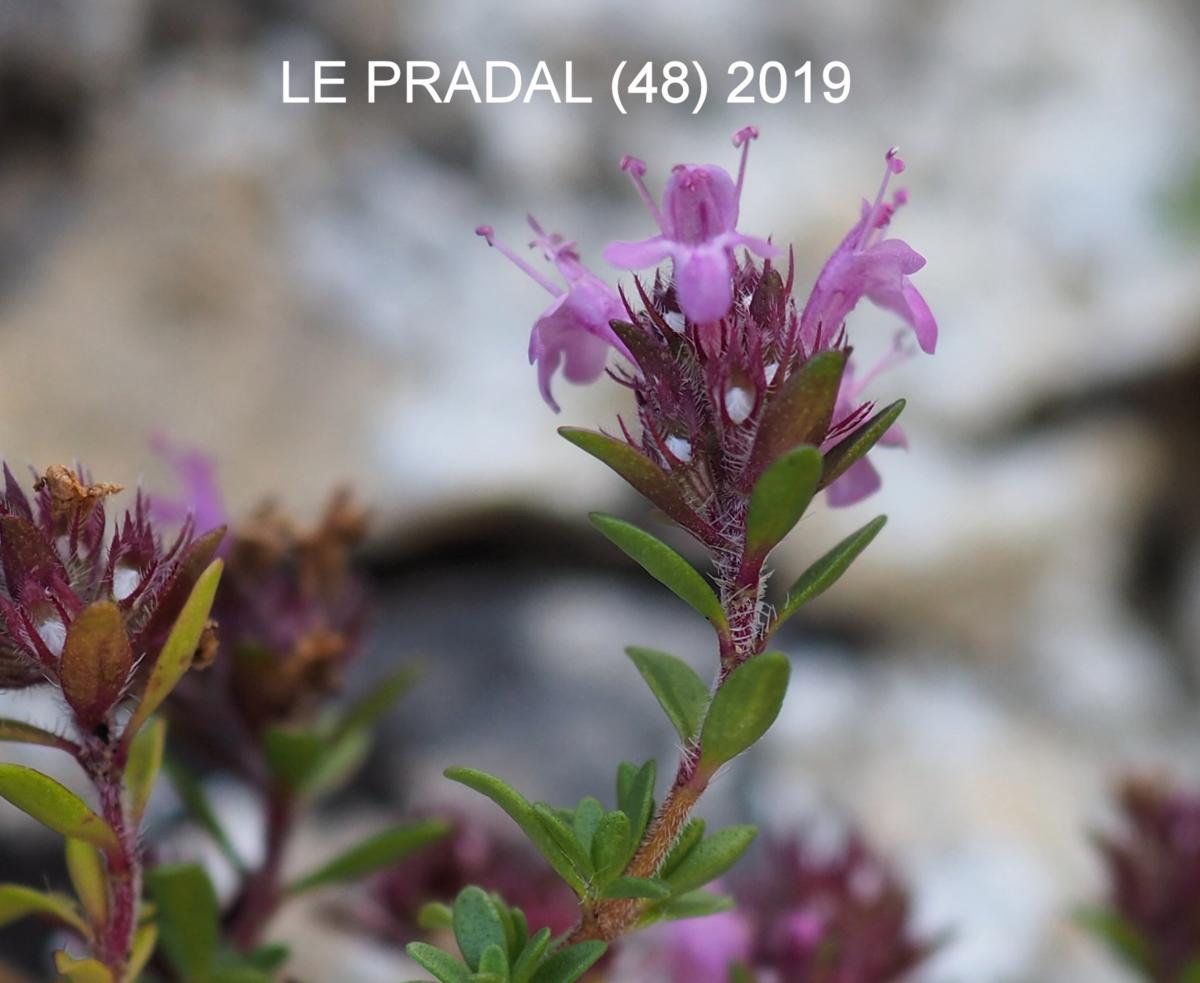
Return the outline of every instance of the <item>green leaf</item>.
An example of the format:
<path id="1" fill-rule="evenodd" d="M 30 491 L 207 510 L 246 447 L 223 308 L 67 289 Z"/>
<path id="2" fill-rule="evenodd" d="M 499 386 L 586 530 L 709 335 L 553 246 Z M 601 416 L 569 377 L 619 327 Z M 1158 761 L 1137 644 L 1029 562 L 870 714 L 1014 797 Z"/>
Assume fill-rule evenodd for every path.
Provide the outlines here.
<path id="1" fill-rule="evenodd" d="M 564 438 L 606 464 L 665 514 L 702 540 L 709 534 L 703 521 L 695 512 L 673 477 L 643 453 L 622 440 L 598 432 L 563 426 L 558 431 Z"/>
<path id="2" fill-rule="evenodd" d="M 833 417 L 837 394 L 845 365 L 845 352 L 831 350 L 817 354 L 782 384 L 777 392 L 769 398 L 761 419 L 751 456 L 749 470 L 752 475 L 760 475 L 776 460 L 794 448 L 804 445 L 819 445 L 823 441 Z"/>
<path id="3" fill-rule="evenodd" d="M 1076 912 L 1076 920 L 1088 932 L 1108 945 L 1112 952 L 1128 965 L 1144 974 L 1149 974 L 1153 966 L 1153 951 L 1150 943 L 1135 925 L 1118 912 L 1102 908 L 1086 908 Z"/>
<path id="4" fill-rule="evenodd" d="M 755 483 L 749 503 L 746 521 L 746 562 L 760 563 L 772 549 L 788 535 L 804 513 L 816 492 L 822 473 L 823 459 L 819 450 L 812 446 L 801 446 L 785 453 L 773 461 Z"/>
<path id="5" fill-rule="evenodd" d="M 880 515 L 844 539 L 807 569 L 790 589 L 783 604 L 773 622 L 772 631 L 785 621 L 802 606 L 818 596 L 834 584 L 881 531 L 887 521 L 887 516 Z"/>
<path id="6" fill-rule="evenodd" d="M 607 948 L 605 942 L 595 941 L 588 941 L 560 949 L 543 962 L 532 978 L 532 983 L 574 983 L 603 956 Z"/>
<path id="7" fill-rule="evenodd" d="M 59 677 L 64 696 L 74 711 L 77 723 L 82 730 L 91 730 L 105 718 L 124 690 L 133 661 L 133 654 L 119 607 L 111 601 L 97 601 L 86 608 L 75 617 L 66 636 L 59 665 Z"/>
<path id="8" fill-rule="evenodd" d="M 509 968 L 507 956 L 504 947 L 499 944 L 493 943 L 483 950 L 479 960 L 478 974 L 490 976 L 505 983 L 509 980 Z"/>
<path id="9" fill-rule="evenodd" d="M 684 895 L 704 886 L 730 869 L 755 839 L 757 832 L 754 826 L 742 825 L 729 827 L 719 830 L 695 846 L 666 879 L 674 896 Z"/>
<path id="10" fill-rule="evenodd" d="M 488 797 L 505 811 L 546 858 L 558 874 L 581 896 L 586 893 L 587 885 L 576 872 L 570 860 L 545 829 L 529 802 L 514 789 L 500 779 L 483 772 L 468 768 L 456 767 L 447 769 L 444 773 L 447 778 L 460 783 Z"/>
<path id="11" fill-rule="evenodd" d="M 693 818 L 687 822 L 659 868 L 658 876 L 665 879 L 674 871 L 690 852 L 703 838 L 706 826 L 705 821 L 700 818 Z"/>
<path id="12" fill-rule="evenodd" d="M 423 904 L 419 910 L 417 919 L 419 927 L 426 931 L 432 931 L 451 928 L 453 924 L 453 910 L 443 902 L 434 901 Z"/>
<path id="13" fill-rule="evenodd" d="M 619 808 L 628 817 L 630 825 L 627 846 L 627 854 L 631 855 L 639 842 L 651 817 L 654 807 L 654 789 L 656 778 L 656 762 L 649 758 L 633 776 L 618 801 Z"/>
<path id="14" fill-rule="evenodd" d="M 639 647 L 631 646 L 626 651 L 659 703 L 683 742 L 689 742 L 695 738 L 710 696 L 709 688 L 695 671 L 684 661 L 667 653 Z"/>
<path id="15" fill-rule="evenodd" d="M 450 954 L 429 944 L 414 941 L 406 946 L 406 950 L 411 958 L 435 977 L 441 983 L 471 983 L 472 972 L 462 961 Z"/>
<path id="16" fill-rule="evenodd" d="M 824 471 L 819 488 L 827 487 L 848 470 L 850 466 L 867 454 L 894 423 L 905 407 L 905 400 L 901 399 L 885 407 L 828 451 L 824 459 Z"/>
<path id="17" fill-rule="evenodd" d="M 69 927 L 86 939 L 91 937 L 90 927 L 83 921 L 71 898 L 60 894 L 42 892 L 26 886 L 12 883 L 0 885 L 0 928 L 25 917 L 34 916 L 49 918 Z"/>
<path id="18" fill-rule="evenodd" d="M 172 965 L 186 980 L 206 981 L 212 973 L 219 942 L 219 909 L 215 891 L 205 871 L 198 864 L 180 864 L 157 867 L 149 871 L 146 878 L 150 893 L 156 903 L 162 948 Z"/>
<path id="19" fill-rule="evenodd" d="M 705 617 L 720 631 L 725 631 L 727 627 L 725 615 L 717 596 L 702 575 L 677 552 L 648 533 L 621 519 L 600 513 L 592 513 L 589 518 L 603 534 L 654 577 Z"/>
<path id="20" fill-rule="evenodd" d="M 161 766 L 166 736 L 166 722 L 161 718 L 156 718 L 136 735 L 131 744 L 124 777 L 134 826 L 138 825 L 157 778 Z"/>
<path id="21" fill-rule="evenodd" d="M 368 728 L 356 728 L 346 731 L 341 737 L 329 739 L 324 754 L 319 757 L 314 767 L 299 790 L 311 798 L 316 799 L 326 796 L 345 786 L 361 768 L 370 750 L 373 735 Z"/>
<path id="22" fill-rule="evenodd" d="M 354 730 L 370 730 L 414 684 L 420 675 L 418 669 L 412 666 L 405 666 L 381 680 L 375 682 L 367 694 L 347 708 L 341 715 L 333 736 L 334 741 Z"/>
<path id="23" fill-rule="evenodd" d="M 0 718 L 0 741 L 8 741 L 56 748 L 70 753 L 75 750 L 75 745 L 69 740 L 31 724 L 15 720 Z"/>
<path id="24" fill-rule="evenodd" d="M 736 904 L 732 897 L 701 890 L 693 890 L 648 908 L 639 921 L 639 928 L 658 922 L 673 921 L 706 916 L 732 910 Z"/>
<path id="25" fill-rule="evenodd" d="M 244 957 L 247 964 L 255 969 L 270 973 L 279 969 L 285 964 L 291 954 L 288 946 L 280 943 L 266 943 L 258 946 Z"/>
<path id="26" fill-rule="evenodd" d="M 101 856 L 95 847 L 88 843 L 67 837 L 65 856 L 70 881 L 91 924 L 98 927 L 106 923 L 108 915 L 108 882 L 106 870 Z"/>
<path id="27" fill-rule="evenodd" d="M 59 950 L 54 953 L 54 962 L 56 971 L 72 983 L 113 983 L 112 973 L 100 962 L 93 958 L 76 959 L 63 950 Z"/>
<path id="28" fill-rule="evenodd" d="M 199 577 L 170 632 L 150 674 L 141 698 L 124 731 L 122 740 L 129 743 L 141 727 L 165 700 L 190 667 L 209 616 L 223 567 L 222 560 L 213 561 Z"/>
<path id="29" fill-rule="evenodd" d="M 495 945 L 503 949 L 507 946 L 507 937 L 495 904 L 485 891 L 475 886 L 469 886 L 460 891 L 453 905 L 455 938 L 466 963 L 473 970 L 478 970 L 482 953 L 490 946 Z"/>
<path id="30" fill-rule="evenodd" d="M 596 829 L 592 845 L 592 859 L 598 883 L 603 884 L 623 870 L 629 854 L 630 828 L 630 819 L 623 811 L 615 810 L 606 813 Z"/>
<path id="31" fill-rule="evenodd" d="M 573 829 L 552 809 L 546 803 L 534 803 L 533 811 L 548 833 L 574 866 L 580 877 L 585 881 L 590 878 L 592 871 L 590 857 L 576 837 Z"/>
<path id="32" fill-rule="evenodd" d="M 580 800 L 574 812 L 573 821 L 573 831 L 581 847 L 590 854 L 591 846 L 595 830 L 604 814 L 604 808 L 597 798 L 589 796 Z"/>
<path id="33" fill-rule="evenodd" d="M 746 750 L 765 734 L 778 715 L 784 698 L 790 673 L 789 661 L 782 653 L 770 652 L 750 658 L 735 669 L 717 690 L 704 721 L 701 736 L 701 768 L 710 773 Z"/>
<path id="34" fill-rule="evenodd" d="M 355 880 L 379 869 L 397 862 L 449 833 L 449 825 L 438 820 L 397 826 L 378 833 L 346 851 L 314 871 L 300 878 L 287 889 L 290 894 L 297 894 L 336 883 Z"/>
<path id="35" fill-rule="evenodd" d="M 544 927 L 530 938 L 513 964 L 511 974 L 513 983 L 529 983 L 536 969 L 540 963 L 548 947 L 551 937 L 550 928 Z"/>
<path id="36" fill-rule="evenodd" d="M 157 944 L 158 930 L 154 923 L 138 926 L 133 939 L 130 954 L 129 964 L 122 983 L 136 983 L 149 960 L 153 954 Z"/>
<path id="37" fill-rule="evenodd" d="M 0 764 L 0 796 L 51 829 L 65 836 L 74 837 L 89 843 L 109 853 L 117 852 L 118 847 L 117 837 L 107 823 L 87 806 L 82 799 L 55 780 L 31 768 L 13 764 Z"/>
<path id="38" fill-rule="evenodd" d="M 646 878 L 622 876 L 617 878 L 606 885 L 601 896 L 606 899 L 641 899 L 662 900 L 670 896 L 671 890 L 665 882 L 657 878 Z"/>
<path id="39" fill-rule="evenodd" d="M 269 770 L 273 778 L 293 791 L 299 791 L 309 779 L 327 750 L 327 736 L 316 729 L 291 725 L 280 725 L 267 728 L 263 734 L 263 748 Z"/>
<path id="40" fill-rule="evenodd" d="M 175 758 L 167 757 L 165 763 L 167 776 L 187 815 L 207 832 L 226 858 L 237 871 L 244 872 L 246 867 L 211 806 L 200 782 Z"/>

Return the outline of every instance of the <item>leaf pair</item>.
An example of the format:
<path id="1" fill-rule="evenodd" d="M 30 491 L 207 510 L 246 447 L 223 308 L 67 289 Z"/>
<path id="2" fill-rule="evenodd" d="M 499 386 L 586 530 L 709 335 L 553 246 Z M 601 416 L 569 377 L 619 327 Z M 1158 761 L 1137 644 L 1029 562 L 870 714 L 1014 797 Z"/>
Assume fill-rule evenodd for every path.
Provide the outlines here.
<path id="1" fill-rule="evenodd" d="M 707 687 L 691 667 L 677 657 L 654 650 L 632 647 L 626 650 L 685 744 L 698 739 L 701 750 L 700 767 L 709 773 L 746 750 L 765 734 L 778 715 L 784 698 L 790 673 L 788 661 L 781 653 L 765 653 L 747 660 L 729 675 L 711 698 Z"/>

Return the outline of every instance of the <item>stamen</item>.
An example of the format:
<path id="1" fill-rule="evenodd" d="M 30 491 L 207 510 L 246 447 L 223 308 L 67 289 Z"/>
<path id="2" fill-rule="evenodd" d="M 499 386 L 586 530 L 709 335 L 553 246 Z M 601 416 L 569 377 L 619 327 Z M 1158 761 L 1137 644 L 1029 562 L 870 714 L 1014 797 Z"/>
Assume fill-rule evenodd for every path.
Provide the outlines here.
<path id="1" fill-rule="evenodd" d="M 621 158 L 620 169 L 629 174 L 643 202 L 649 210 L 660 230 L 665 232 L 663 217 L 656 202 L 650 194 L 644 182 L 644 175 L 646 171 L 646 165 L 644 161 L 627 154 Z"/>
<path id="2" fill-rule="evenodd" d="M 915 353 L 911 333 L 906 329 L 897 332 L 890 350 L 882 355 L 866 373 L 852 379 L 848 394 L 851 399 L 856 398 L 877 377 L 913 357 Z"/>
<path id="3" fill-rule="evenodd" d="M 862 230 L 855 249 L 861 249 L 865 247 L 869 238 L 878 225 L 880 212 L 889 182 L 893 174 L 901 173 L 905 167 L 903 159 L 898 156 L 899 152 L 899 147 L 893 147 L 885 154 L 885 173 L 875 199 L 868 213 L 867 219 L 863 224 Z"/>
<path id="4" fill-rule="evenodd" d="M 560 296 L 563 292 L 562 288 L 551 281 L 508 247 L 496 240 L 493 227 L 489 225 L 479 225 L 476 230 L 476 234 L 484 238 L 489 246 L 495 248 L 515 265 L 555 297 Z"/>
<path id="5" fill-rule="evenodd" d="M 734 134 L 732 139 L 734 147 L 741 147 L 742 151 L 735 191 L 735 200 L 740 206 L 740 201 L 748 159 L 749 146 L 751 141 L 757 139 L 759 135 L 757 127 L 750 125 L 740 129 Z"/>

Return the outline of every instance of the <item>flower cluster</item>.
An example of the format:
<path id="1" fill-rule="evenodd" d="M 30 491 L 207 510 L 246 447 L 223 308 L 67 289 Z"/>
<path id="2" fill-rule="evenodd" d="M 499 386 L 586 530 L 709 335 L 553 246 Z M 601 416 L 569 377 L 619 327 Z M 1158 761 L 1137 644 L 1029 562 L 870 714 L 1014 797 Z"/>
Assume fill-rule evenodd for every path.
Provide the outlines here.
<path id="1" fill-rule="evenodd" d="M 659 234 L 638 242 L 617 242 L 604 249 L 604 258 L 616 267 L 637 271 L 671 258 L 672 276 L 656 275 L 649 287 L 635 280 L 638 305 L 583 267 L 574 243 L 544 232 L 532 217 L 533 243 L 562 273 L 566 288 L 553 283 L 497 239 L 491 225 L 476 230 L 556 298 L 534 327 L 529 348 L 545 400 L 557 411 L 549 382 L 561 364 L 569 381 L 592 382 L 605 372 L 607 348 L 615 349 L 625 361 L 611 374 L 634 391 L 641 434 L 627 440 L 676 479 L 697 516 L 689 527 L 711 545 L 731 521 L 732 497 L 745 497 L 762 468 L 750 452 L 770 398 L 819 353 L 838 350 L 847 356 L 833 415 L 812 438 L 826 448 L 870 417 L 872 405 L 861 397 L 868 383 L 910 351 L 904 334 L 878 364 L 860 374 L 852 361 L 844 321 L 863 297 L 903 319 L 924 351 L 933 353 L 939 329 L 927 305 L 909 278 L 925 261 L 902 240 L 884 237 L 895 212 L 908 198 L 902 189 L 887 200 L 890 179 L 905 169 L 901 157 L 889 150 L 883 181 L 872 202 L 864 201 L 859 219 L 827 261 L 801 309 L 793 297 L 794 269 L 790 261 L 784 278 L 773 263 L 781 251 L 768 240 L 738 232 L 737 225 L 750 143 L 759 133 L 746 126 L 732 140 L 743 151 L 736 181 L 718 165 L 676 165 L 658 205 L 645 183 L 646 164 L 628 155 L 621 162 L 659 228 Z M 877 489 L 880 477 L 865 457 L 852 465 L 830 488 L 830 503 L 848 506 Z M 904 437 L 894 427 L 882 442 L 902 445 Z"/>
<path id="2" fill-rule="evenodd" d="M 1125 828 L 1118 833 L 1098 838 L 1108 872 L 1109 896 L 1106 911 L 1097 924 L 1118 950 L 1152 983 L 1186 983 L 1200 973 L 1200 794 L 1180 790 L 1154 779 L 1135 778 L 1127 781 L 1119 792 Z"/>
<path id="3" fill-rule="evenodd" d="M 140 668 L 153 662 L 202 572 L 216 553 L 224 530 L 214 529 L 197 538 L 194 522 L 188 520 L 168 546 L 155 528 L 148 498 L 139 491 L 134 505 L 109 532 L 104 499 L 122 490 L 120 484 L 92 483 L 84 471 L 59 465 L 50 467 L 34 483 L 31 501 L 8 468 L 4 467 L 5 487 L 0 503 L 0 689 L 19 689 L 47 682 L 61 688 L 79 729 L 87 733 L 107 723 L 118 704 L 136 688 Z"/>
<path id="4" fill-rule="evenodd" d="M 728 983 L 731 967 L 742 966 L 761 983 L 898 983 L 929 955 L 933 945 L 914 939 L 910 929 L 910 899 L 894 873 L 860 838 L 854 837 L 833 854 L 822 854 L 800 840 L 774 841 L 735 883 L 737 911 L 670 926 L 666 955 L 672 983 Z"/>
<path id="5" fill-rule="evenodd" d="M 220 628 L 222 655 L 209 672 L 189 678 L 173 695 L 171 710 L 182 731 L 210 751 L 226 746 L 232 759 L 245 761 L 245 750 L 267 726 L 302 723 L 340 690 L 345 672 L 360 650 L 367 611 L 366 590 L 349 566 L 350 553 L 366 535 L 366 514 L 344 489 L 334 493 L 314 527 L 302 528 L 271 501 L 263 504 L 247 520 L 233 524 L 225 549 L 225 577 L 213 611 Z M 163 443 L 157 449 L 174 469 L 182 491 L 176 499 L 156 499 L 156 512 L 166 518 L 181 518 L 186 522 L 197 514 L 229 524 L 210 458 Z"/>

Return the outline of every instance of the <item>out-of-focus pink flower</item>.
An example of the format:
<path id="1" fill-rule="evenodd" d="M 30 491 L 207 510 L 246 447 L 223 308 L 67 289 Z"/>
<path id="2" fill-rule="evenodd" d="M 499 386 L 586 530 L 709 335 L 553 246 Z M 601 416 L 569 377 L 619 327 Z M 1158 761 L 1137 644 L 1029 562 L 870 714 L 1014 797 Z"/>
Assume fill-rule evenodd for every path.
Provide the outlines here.
<path id="1" fill-rule="evenodd" d="M 899 190 L 889 205 L 884 199 L 891 176 L 903 172 L 904 163 L 893 148 L 886 156 L 885 174 L 873 204 L 864 201 L 860 219 L 829 259 L 820 274 L 801 317 L 801 330 L 806 346 L 820 348 L 835 336 L 847 316 L 864 296 L 880 307 L 896 314 L 912 327 L 923 351 L 933 354 L 938 334 L 937 323 L 924 299 L 908 278 L 925 265 L 925 260 L 902 240 L 881 238 L 895 210 L 907 202 L 905 191 Z"/>
<path id="2" fill-rule="evenodd" d="M 174 497 L 156 494 L 152 501 L 153 513 L 163 523 L 181 523 L 190 516 L 195 527 L 199 529 L 209 529 L 229 525 L 228 512 L 217 480 L 215 463 L 211 456 L 193 448 L 178 444 L 162 433 L 151 437 L 151 447 L 173 471 L 178 484 L 178 490 Z M 227 538 L 222 544 L 219 555 L 226 554 L 233 540 Z"/>
<path id="3" fill-rule="evenodd" d="M 513 251 L 498 241 L 491 226 L 481 225 L 475 231 L 556 298 L 535 323 L 531 333 L 529 348 L 530 362 L 538 365 L 539 388 L 546 403 L 557 413 L 560 409 L 551 392 L 551 380 L 561 365 L 565 378 L 574 383 L 588 383 L 596 380 L 603 372 L 609 346 L 633 361 L 632 357 L 610 326 L 610 321 L 625 316 L 623 304 L 613 288 L 588 271 L 581 261 L 574 243 L 566 241 L 559 234 L 546 234 L 533 217 L 527 219 L 536 236 L 530 247 L 540 247 L 547 260 L 553 263 L 567 284 L 565 290 L 546 277 Z"/>
<path id="4" fill-rule="evenodd" d="M 749 961 L 753 940 L 752 927 L 743 916 L 736 912 L 727 912 L 671 923 L 666 930 L 665 959 L 671 983 L 730 983 L 730 967 Z"/>
<path id="5" fill-rule="evenodd" d="M 861 422 L 873 406 L 869 403 L 863 403 L 860 398 L 867 386 L 877 377 L 911 356 L 912 351 L 907 334 L 901 331 L 896 337 L 893 347 L 878 360 L 874 366 L 860 376 L 857 372 L 853 360 L 847 363 L 839 388 L 831 431 L 837 435 L 825 441 L 822 449 L 827 450 L 836 443 L 845 430 Z M 867 455 L 857 461 L 827 489 L 827 500 L 832 507 L 850 506 L 872 495 L 881 487 L 882 479 Z M 879 446 L 907 447 L 907 438 L 898 424 L 894 424 L 879 441 Z"/>
<path id="6" fill-rule="evenodd" d="M 670 256 L 674 264 L 674 280 L 680 309 L 687 318 L 700 325 L 725 317 L 732 305 L 733 250 L 741 245 L 764 257 L 772 257 L 780 251 L 768 241 L 739 233 L 736 229 L 750 141 L 758 137 L 757 128 L 748 125 L 733 135 L 734 146 L 743 148 L 736 184 L 724 169 L 716 165 L 675 165 L 664 191 L 660 210 L 644 184 L 645 162 L 627 155 L 621 162 L 662 233 L 641 241 L 613 243 L 604 250 L 604 258 L 618 268 L 636 270 L 654 266 Z"/>

